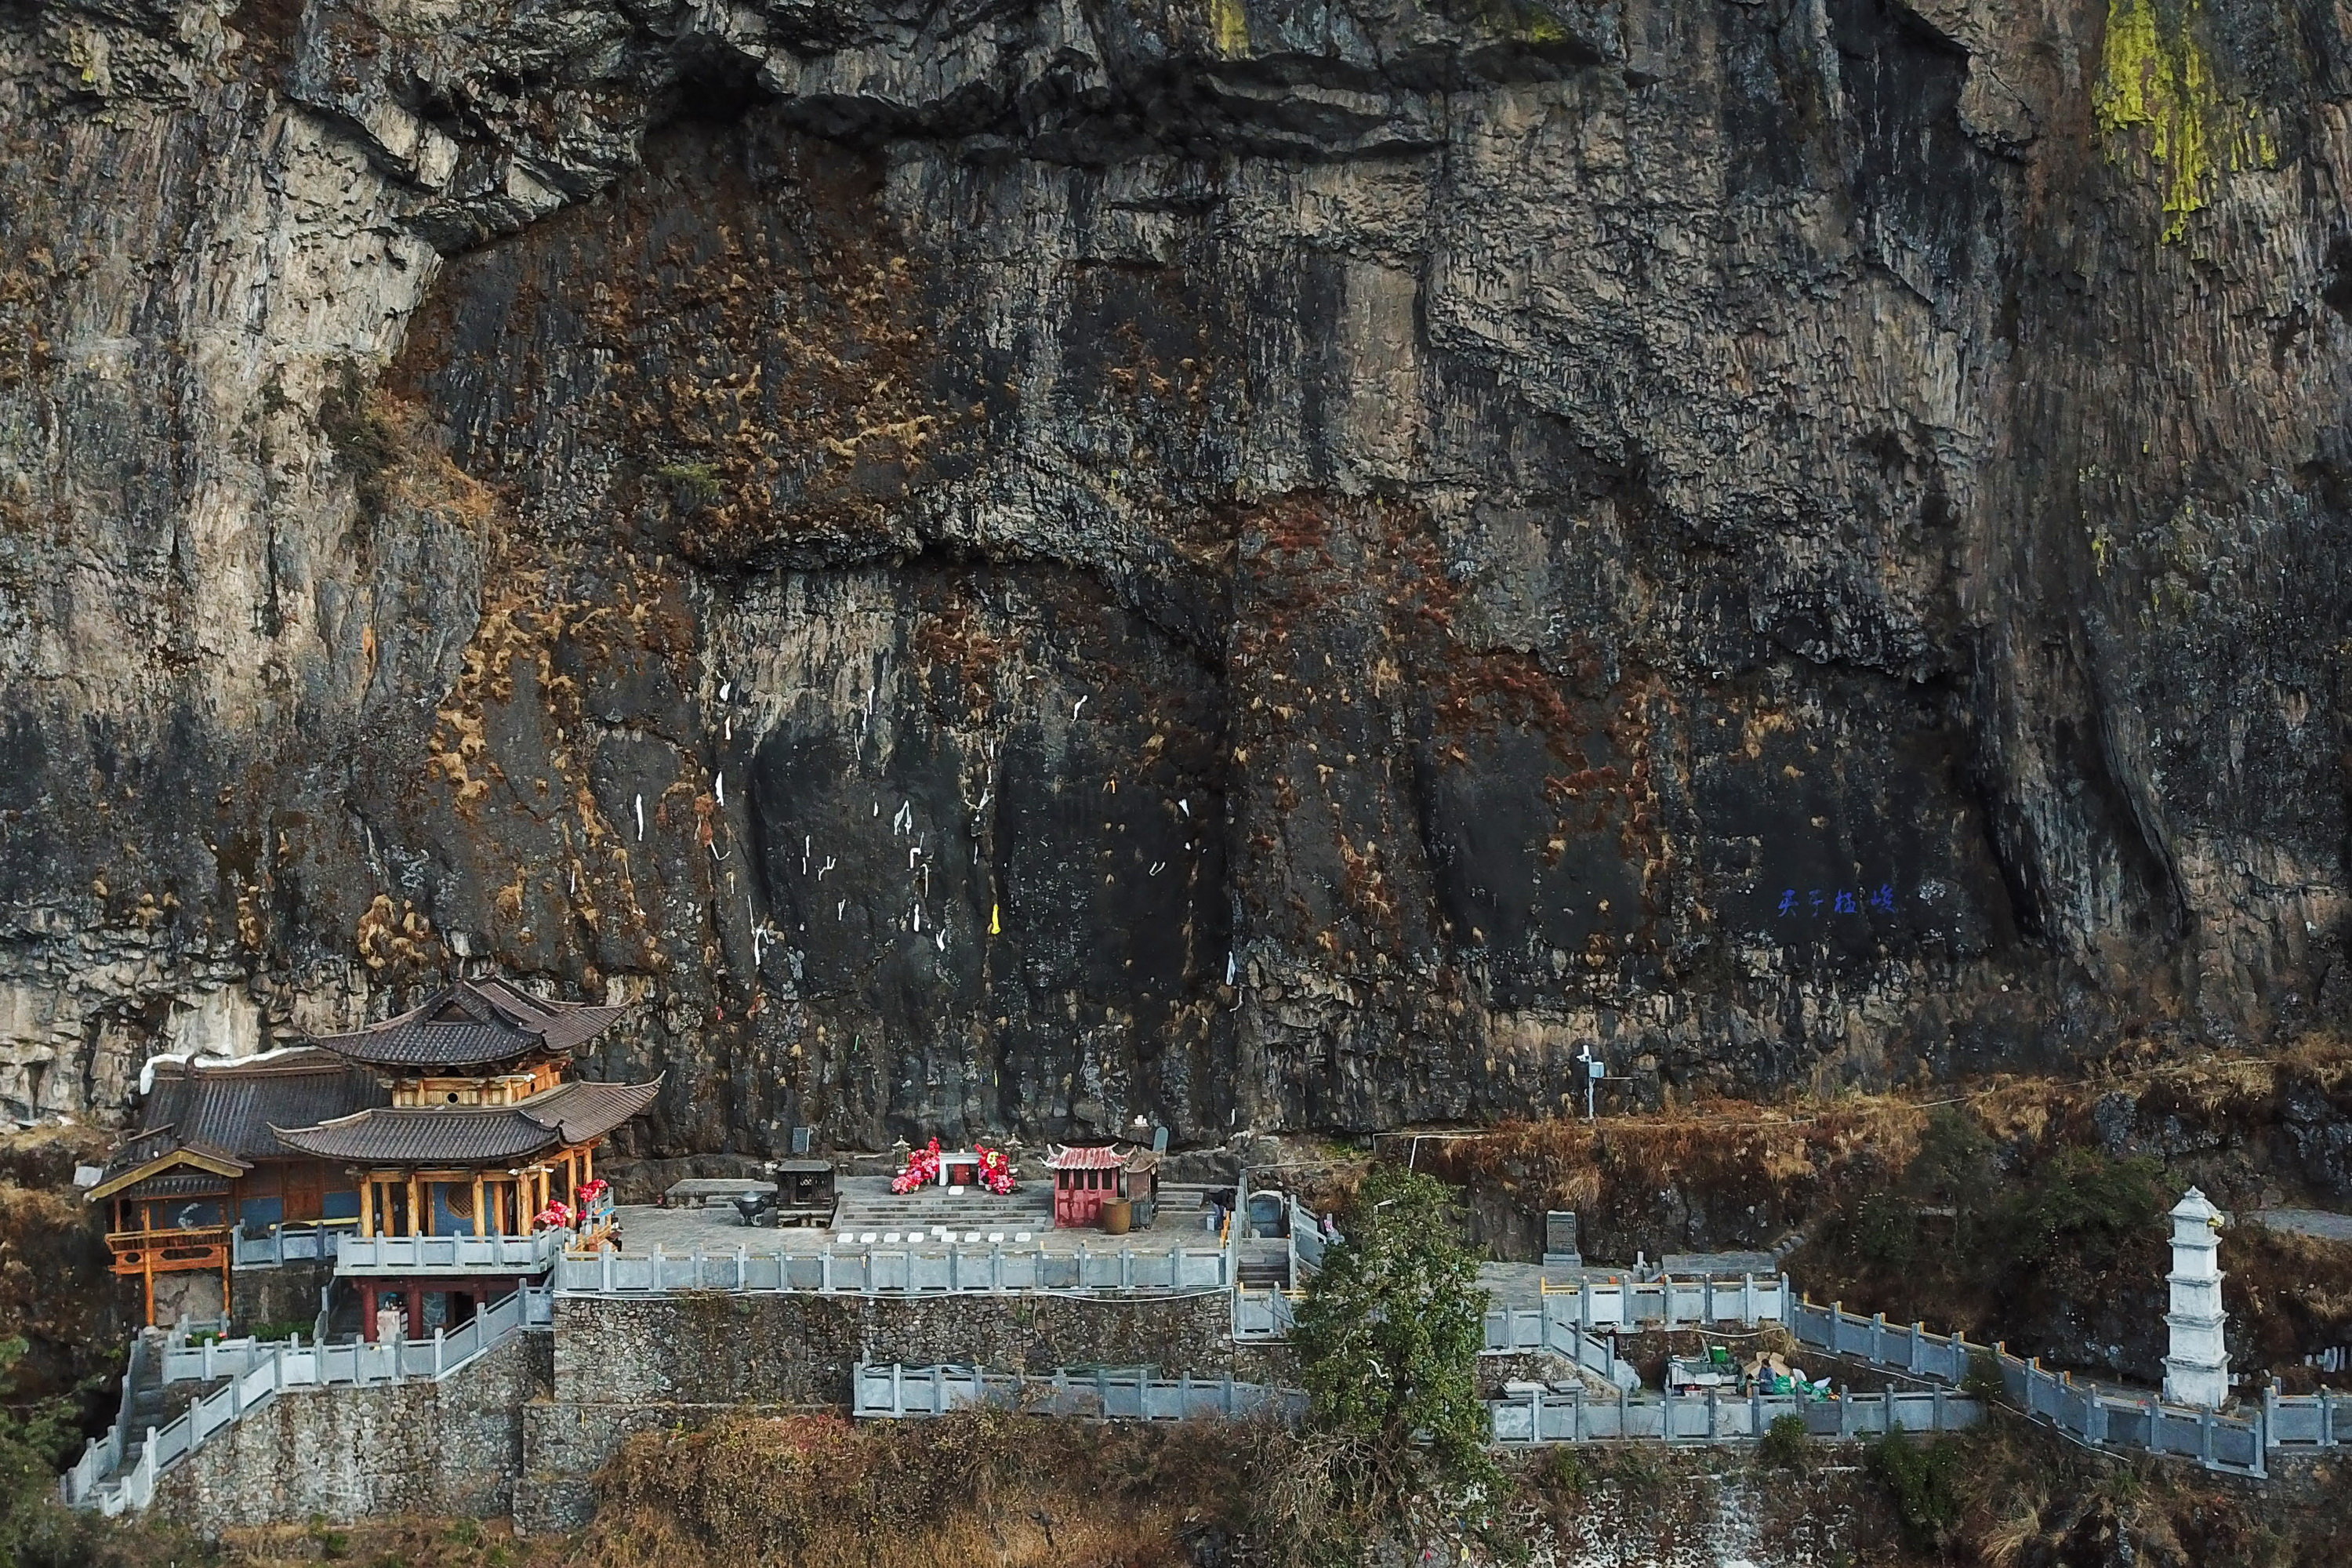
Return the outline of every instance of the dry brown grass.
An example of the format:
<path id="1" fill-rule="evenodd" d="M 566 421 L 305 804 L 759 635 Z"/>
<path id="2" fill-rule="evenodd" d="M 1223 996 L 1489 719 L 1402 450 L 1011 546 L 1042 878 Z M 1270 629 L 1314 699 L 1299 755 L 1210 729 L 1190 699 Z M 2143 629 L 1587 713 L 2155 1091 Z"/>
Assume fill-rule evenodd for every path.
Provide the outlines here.
<path id="1" fill-rule="evenodd" d="M 1242 1505 L 1241 1447 L 1231 1428 L 1191 1422 L 1164 1427 L 1105 1426 L 985 1409 L 928 1421 L 856 1428 L 836 1415 L 725 1419 L 697 1435 L 647 1435 L 633 1440 L 599 1480 L 599 1513 L 567 1561 L 605 1568 L 667 1568 L 682 1562 L 791 1564 L 791 1568 L 931 1568 L 944 1561 L 1012 1568 L 1087 1568 L 1113 1563 L 1141 1568 L 1190 1562 L 1185 1531 Z"/>
<path id="2" fill-rule="evenodd" d="M 1769 1223 L 1793 1223 L 1833 1202 L 1847 1187 L 1875 1185 L 1911 1159 L 1927 1113 L 1918 1103 L 1878 1095 L 1784 1109 L 1736 1100 L 1714 1100 L 1657 1115 L 1612 1117 L 1597 1121 L 1558 1120 L 1506 1121 L 1486 1137 L 1423 1144 L 1417 1162 L 1431 1172 L 1474 1189 L 1502 1190 L 1523 1210 L 1573 1209 L 1584 1217 L 1588 1235 L 1641 1228 L 1641 1217 L 1662 1190 L 1705 1194 L 1717 1204 L 1756 1208 Z"/>
<path id="3" fill-rule="evenodd" d="M 2318 1035 L 2275 1054 L 2129 1065 L 2075 1079 L 2001 1075 L 1971 1084 L 1907 1092 L 1796 1099 L 1780 1104 L 1712 1098 L 1653 1114 L 1506 1121 L 1486 1136 L 1425 1142 L 1417 1154 L 1420 1165 L 1464 1185 L 1506 1192 L 1523 1211 L 1569 1207 L 1604 1226 L 1662 1187 L 1769 1208 L 1798 1223 L 1848 1190 L 1865 1190 L 1909 1163 L 1933 1108 L 1956 1104 L 1999 1143 L 2025 1152 L 2099 1142 L 2094 1113 L 2102 1101 L 2118 1094 L 2133 1101 L 2143 1122 L 2170 1116 L 2189 1126 L 2225 1131 L 2263 1128 L 2276 1121 L 2284 1096 L 2298 1090 L 2326 1096 L 2352 1095 L 2352 1041 Z"/>
<path id="4" fill-rule="evenodd" d="M 990 1568 L 1170 1568 L 1192 1563 L 1192 1533 L 1233 1523 L 1249 1493 L 1240 1476 L 1255 1447 L 1251 1428 L 1197 1422 L 1143 1427 L 1049 1418 L 990 1409 L 929 1420 L 855 1426 L 838 1415 L 725 1418 L 698 1432 L 654 1432 L 633 1438 L 598 1477 L 596 1517 L 576 1534 L 517 1539 L 507 1521 L 394 1519 L 332 1527 L 323 1524 L 232 1531 L 221 1543 L 227 1568 L 276 1568 L 329 1558 L 362 1564 L 402 1563 L 410 1568 L 936 1568 L 944 1562 Z"/>
<path id="5" fill-rule="evenodd" d="M 398 1520 L 231 1531 L 216 1560 L 225 1568 L 284 1568 L 327 1560 L 410 1568 L 934 1568 L 943 1561 L 987 1568 L 1160 1568 L 1192 1563 L 1194 1532 L 1224 1528 L 1234 1565 L 1290 1568 L 1322 1554 L 1292 1538 L 1297 1526 L 1328 1532 L 1329 1500 L 1315 1494 L 1315 1444 L 1249 1426 L 1111 1426 L 991 1412 L 856 1429 L 833 1416 L 725 1422 L 701 1434 L 659 1433 L 638 1437 L 604 1476 L 600 1516 L 576 1535 L 517 1540 L 503 1521 Z M 1877 1563 L 1975 1563 L 1995 1567 L 2131 1561 L 2170 1568 L 2278 1568 L 2347 1561 L 2341 1477 L 2333 1467 L 2283 1471 L 2265 1487 L 2233 1485 L 2182 1465 L 2119 1462 L 2007 1416 L 1940 1444 L 1950 1453 L 1961 1515 L 1948 1555 L 1924 1559 L 1905 1550 L 1885 1499 L 1845 1454 L 1824 1446 L 1767 1489 L 1766 1539 L 1790 1531 L 1843 1561 Z M 1517 1560 L 1512 1542 L 1540 1558 L 1549 1545 L 1671 1543 L 1707 1530 L 1722 1454 L 1605 1445 L 1505 1457 L 1512 1484 L 1497 1502 L 1501 1538 L 1462 1537 L 1459 1520 L 1431 1515 L 1411 1538 L 1480 1562 Z M 104 1560 L 161 1563 L 163 1537 L 129 1542 L 155 1549 Z M 1374 1559 L 1409 1561 L 1422 1556 L 1390 1539 Z"/>

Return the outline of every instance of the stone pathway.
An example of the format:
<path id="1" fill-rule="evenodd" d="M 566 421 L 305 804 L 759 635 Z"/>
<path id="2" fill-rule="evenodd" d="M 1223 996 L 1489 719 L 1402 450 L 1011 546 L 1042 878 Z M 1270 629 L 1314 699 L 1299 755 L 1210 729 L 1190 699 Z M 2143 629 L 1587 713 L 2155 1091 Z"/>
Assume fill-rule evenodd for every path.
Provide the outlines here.
<path id="1" fill-rule="evenodd" d="M 2352 1242 L 2352 1215 L 2324 1211 L 2293 1208 L 2275 1208 L 2255 1211 L 2248 1217 L 2267 1227 L 2333 1241 Z"/>

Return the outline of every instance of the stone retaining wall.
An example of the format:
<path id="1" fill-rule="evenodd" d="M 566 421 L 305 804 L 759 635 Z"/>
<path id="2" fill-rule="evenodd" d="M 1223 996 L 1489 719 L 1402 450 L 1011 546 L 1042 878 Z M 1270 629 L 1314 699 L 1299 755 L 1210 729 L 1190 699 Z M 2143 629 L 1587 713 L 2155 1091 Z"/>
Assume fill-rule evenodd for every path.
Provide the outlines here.
<path id="1" fill-rule="evenodd" d="M 1043 1373 L 1075 1364 L 1150 1365 L 1173 1373 L 1255 1374 L 1266 1368 L 1267 1353 L 1231 1342 L 1229 1298 L 1219 1292 L 1189 1297 L 945 1296 L 941 1297 L 717 1293 L 632 1300 L 559 1298 L 555 1308 L 554 1398 L 560 1403 L 752 1403 L 787 1405 L 849 1404 L 851 1370 L 857 1362 L 982 1363 L 1000 1370 Z"/>
<path id="2" fill-rule="evenodd" d="M 698 1427 L 724 1413 L 846 1407 L 857 1361 L 971 1364 L 1033 1373 L 1102 1363 L 1255 1382 L 1296 1383 L 1286 1346 L 1235 1345 L 1229 1337 L 1229 1298 L 1220 1291 L 1191 1297 L 695 1295 L 640 1299 L 558 1298 L 551 1333 L 526 1333 L 442 1382 L 288 1391 L 209 1439 L 160 1484 L 158 1510 L 197 1530 L 403 1512 L 483 1516 L 510 1511 L 522 1531 L 576 1528 L 592 1508 L 591 1478 L 635 1432 Z"/>
<path id="3" fill-rule="evenodd" d="M 740 1295 L 717 1293 L 628 1300 L 562 1297 L 555 1302 L 551 1399 L 524 1412 L 524 1463 L 513 1506 L 518 1528 L 526 1531 L 576 1528 L 589 1517 L 593 1474 L 636 1431 L 698 1427 L 724 1413 L 847 1407 L 853 1368 L 859 1361 L 968 1364 L 1035 1373 L 1084 1364 L 1150 1365 L 1168 1373 L 1231 1374 L 1242 1381 L 1296 1382 L 1295 1367 L 1285 1346 L 1236 1345 L 1230 1338 L 1230 1300 L 1223 1291 L 1189 1297 Z"/>
<path id="4" fill-rule="evenodd" d="M 292 1322 L 300 1324 L 306 1340 L 311 1336 L 311 1325 L 320 1310 L 321 1289 L 334 1279 L 334 1258 L 293 1260 L 280 1266 L 238 1269 L 231 1277 L 233 1319 L 239 1333 L 262 1326 Z"/>
<path id="5" fill-rule="evenodd" d="M 544 1335 L 522 1335 L 491 1350 L 481 1360 L 443 1381 L 291 1389 L 281 1393 L 209 1438 L 159 1480 L 157 1512 L 207 1535 L 230 1527 L 410 1513 L 485 1517 L 510 1511 L 521 1461 L 523 1409 L 547 1389 L 549 1346 Z"/>

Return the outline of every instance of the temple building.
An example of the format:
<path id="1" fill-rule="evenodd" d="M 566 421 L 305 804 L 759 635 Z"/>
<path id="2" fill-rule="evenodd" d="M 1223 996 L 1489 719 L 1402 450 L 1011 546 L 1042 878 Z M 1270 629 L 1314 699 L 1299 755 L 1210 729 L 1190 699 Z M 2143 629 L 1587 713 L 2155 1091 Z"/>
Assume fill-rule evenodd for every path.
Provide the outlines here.
<path id="1" fill-rule="evenodd" d="M 203 1314 L 204 1297 L 165 1277 L 196 1273 L 219 1279 L 219 1316 L 228 1314 L 239 1222 L 245 1233 L 308 1222 L 322 1227 L 319 1251 L 334 1253 L 336 1279 L 359 1291 L 365 1335 L 393 1327 L 412 1335 L 460 1322 L 481 1305 L 546 1272 L 561 1251 L 604 1246 L 613 1231 L 609 1189 L 594 1176 L 594 1150 L 605 1136 L 650 1105 L 659 1085 L 595 1083 L 572 1077 L 574 1053 L 621 1017 L 622 1009 L 534 999 L 502 981 L 459 981 L 414 1010 L 362 1030 L 320 1037 L 310 1048 L 236 1063 L 184 1068 L 157 1080 L 138 1135 L 121 1148 L 91 1196 L 116 1202 L 115 1271 L 145 1278 L 148 1317 Z"/>
<path id="2" fill-rule="evenodd" d="M 87 1199 L 112 1205 L 108 1241 L 115 1274 L 141 1280 L 143 1318 L 149 1323 L 227 1316 L 234 1309 L 232 1284 L 236 1232 L 257 1236 L 276 1227 L 329 1232 L 358 1225 L 360 1194 L 344 1167 L 285 1146 L 270 1123 L 326 1121 L 389 1103 L 389 1094 L 375 1075 L 313 1047 L 212 1065 L 166 1061 L 154 1066 L 138 1133 L 114 1149 Z M 310 1238 L 308 1256 L 319 1256 L 320 1242 Z"/>

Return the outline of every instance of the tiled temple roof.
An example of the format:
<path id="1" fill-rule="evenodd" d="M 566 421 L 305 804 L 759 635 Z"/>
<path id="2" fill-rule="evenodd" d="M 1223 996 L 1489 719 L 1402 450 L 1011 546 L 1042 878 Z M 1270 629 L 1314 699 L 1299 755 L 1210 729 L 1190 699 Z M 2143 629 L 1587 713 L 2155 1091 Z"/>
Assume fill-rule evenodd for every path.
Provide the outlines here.
<path id="1" fill-rule="evenodd" d="M 317 1044 L 340 1057 L 389 1070 L 484 1070 L 538 1052 L 566 1057 L 622 1017 L 625 1008 L 539 1000 L 501 980 L 459 980 L 414 1010 L 364 1029 L 318 1037 Z"/>
<path id="2" fill-rule="evenodd" d="M 305 1049 L 273 1053 L 257 1060 L 159 1063 L 142 1110 L 141 1130 L 111 1150 L 90 1197 L 141 1194 L 165 1171 L 195 1169 L 215 1184 L 229 1173 L 248 1171 L 256 1160 L 298 1158 L 298 1152 L 279 1142 L 273 1126 L 326 1121 L 385 1104 L 390 1097 L 373 1073 L 321 1050 Z M 127 1180 L 137 1184 L 126 1194 Z"/>
<path id="3" fill-rule="evenodd" d="M 1131 1156 L 1114 1146 L 1065 1147 L 1053 1152 L 1045 1162 L 1046 1167 L 1056 1170 L 1118 1169 L 1126 1165 Z"/>
<path id="4" fill-rule="evenodd" d="M 323 1158 L 387 1165 L 474 1165 L 526 1158 L 554 1149 L 593 1142 L 645 1110 L 658 1092 L 660 1080 L 634 1085 L 572 1081 L 509 1106 L 382 1107 L 310 1127 L 275 1129 L 287 1145 Z"/>
<path id="5" fill-rule="evenodd" d="M 272 1131 L 274 1126 L 299 1126 L 326 1121 L 388 1103 L 388 1093 L 373 1074 L 314 1048 L 247 1064 L 184 1065 L 159 1069 L 142 1110 L 142 1129 L 167 1130 L 180 1144 L 205 1147 L 243 1161 L 289 1156 Z"/>

